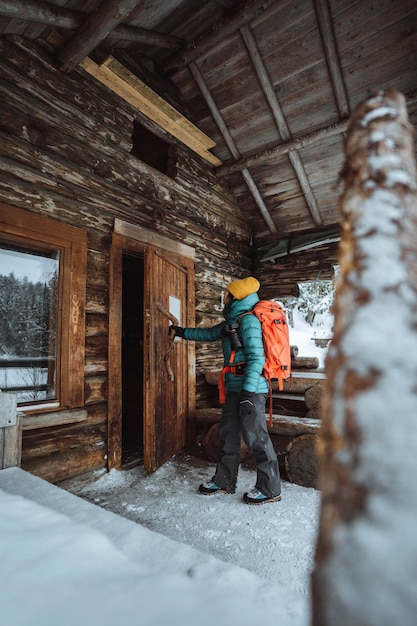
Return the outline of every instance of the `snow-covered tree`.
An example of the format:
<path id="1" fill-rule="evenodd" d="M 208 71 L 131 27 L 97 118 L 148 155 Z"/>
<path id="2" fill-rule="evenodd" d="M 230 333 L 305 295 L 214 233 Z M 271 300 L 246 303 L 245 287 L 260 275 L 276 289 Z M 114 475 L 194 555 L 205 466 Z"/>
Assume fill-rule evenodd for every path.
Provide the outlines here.
<path id="1" fill-rule="evenodd" d="M 319 626 L 370 626 L 415 625 L 417 612 L 417 537 L 415 531 L 417 512 L 417 494 L 414 478 L 417 474 L 417 441 L 416 418 L 417 396 L 417 199 L 412 127 L 408 124 L 404 97 L 395 92 L 378 94 L 360 106 L 351 117 L 346 147 L 346 163 L 343 175 L 345 187 L 341 200 L 342 228 L 340 279 L 335 298 L 333 341 L 326 360 L 327 384 L 320 445 L 322 504 L 313 583 L 313 624 Z"/>

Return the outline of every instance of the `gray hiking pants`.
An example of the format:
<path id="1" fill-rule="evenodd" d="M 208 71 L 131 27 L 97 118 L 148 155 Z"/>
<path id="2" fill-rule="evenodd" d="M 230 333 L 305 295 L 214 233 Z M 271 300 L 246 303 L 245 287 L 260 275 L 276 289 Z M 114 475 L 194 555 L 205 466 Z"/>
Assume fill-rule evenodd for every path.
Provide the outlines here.
<path id="1" fill-rule="evenodd" d="M 267 394 L 257 394 L 252 398 L 257 412 L 254 417 L 239 418 L 239 406 L 240 394 L 228 391 L 219 426 L 220 452 L 215 474 L 213 480 L 219 487 L 233 491 L 235 489 L 240 461 L 241 436 L 254 454 L 256 465 L 257 475 L 256 488 L 269 498 L 281 494 L 281 485 L 278 461 L 266 426 L 265 407 Z"/>

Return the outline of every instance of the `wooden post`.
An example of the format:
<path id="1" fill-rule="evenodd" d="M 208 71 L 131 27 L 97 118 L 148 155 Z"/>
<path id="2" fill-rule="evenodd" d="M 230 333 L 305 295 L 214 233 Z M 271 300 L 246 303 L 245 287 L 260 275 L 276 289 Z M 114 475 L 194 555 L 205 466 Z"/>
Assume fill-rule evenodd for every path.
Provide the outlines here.
<path id="1" fill-rule="evenodd" d="M 22 434 L 22 415 L 17 412 L 16 394 L 0 393 L 0 470 L 12 466 L 20 466 L 21 462 Z"/>
<path id="2" fill-rule="evenodd" d="M 374 96 L 357 108 L 349 121 L 341 203 L 342 240 L 340 246 L 340 280 L 336 290 L 334 336 L 326 361 L 327 384 L 323 402 L 323 416 L 320 445 L 322 505 L 313 581 L 313 622 L 314 626 L 404 624 L 415 623 L 417 600 L 414 587 L 417 546 L 413 525 L 417 516 L 417 499 L 415 495 L 416 454 L 417 360 L 417 200 L 412 126 L 408 123 L 404 96 L 390 90 Z"/>

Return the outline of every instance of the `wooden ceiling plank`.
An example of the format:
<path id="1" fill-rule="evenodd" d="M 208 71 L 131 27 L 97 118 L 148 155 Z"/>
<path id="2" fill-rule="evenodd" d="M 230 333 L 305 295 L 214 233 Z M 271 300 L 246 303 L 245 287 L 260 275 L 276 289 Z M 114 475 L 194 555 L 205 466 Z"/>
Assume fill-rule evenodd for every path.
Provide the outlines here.
<path id="1" fill-rule="evenodd" d="M 215 172 L 220 176 L 226 176 L 243 170 L 243 169 L 265 164 L 272 164 L 283 155 L 288 153 L 293 150 L 299 150 L 307 146 L 318 143 L 331 136 L 343 133 L 347 127 L 347 121 L 343 121 L 339 123 L 334 124 L 314 132 L 278 145 L 256 154 L 239 160 L 234 163 L 222 165 Z"/>
<path id="2" fill-rule="evenodd" d="M 111 68 L 104 64 L 100 65 L 88 58 L 80 62 L 80 67 L 116 93 L 146 116 L 190 148 L 207 161 L 214 165 L 218 165 L 222 162 L 207 150 L 207 145 L 213 145 L 213 141 L 207 137 L 187 120 L 185 129 L 181 126 L 184 120 L 179 112 L 165 102 L 136 77 L 123 67 L 122 76 L 112 70 L 118 65 L 116 61 L 112 59 Z M 162 101 L 165 106 L 160 107 Z"/>
<path id="3" fill-rule="evenodd" d="M 214 25 L 194 41 L 188 43 L 180 52 L 169 59 L 164 68 L 166 70 L 178 69 L 187 65 L 195 61 L 201 56 L 212 49 L 216 42 L 220 40 L 224 41 L 229 36 L 242 26 L 255 18 L 260 13 L 264 13 L 270 6 L 275 4 L 277 0 L 253 0 L 250 2 L 238 3 L 236 7 L 227 14 L 220 23 Z"/>
<path id="4" fill-rule="evenodd" d="M 66 72 L 70 72 L 102 42 L 112 30 L 128 16 L 138 3 L 138 0 L 107 0 L 101 3 L 96 11 L 88 16 L 83 22 L 75 35 L 69 39 L 65 41 L 61 47 L 57 52 L 57 58 L 61 71 Z"/>
<path id="5" fill-rule="evenodd" d="M 240 159 L 240 154 L 234 140 L 229 131 L 226 125 L 196 64 L 191 62 L 189 68 L 214 118 L 229 149 L 235 159 Z M 260 211 L 271 233 L 279 232 L 265 204 L 253 178 L 247 169 L 242 169 L 242 175 L 252 196 Z"/>
<path id="6" fill-rule="evenodd" d="M 350 107 L 345 84 L 335 37 L 333 27 L 328 0 L 314 0 L 314 5 L 317 17 L 317 21 L 322 41 L 331 82 L 340 117 L 343 119 L 350 115 Z"/>
<path id="7" fill-rule="evenodd" d="M 291 138 L 290 131 L 283 112 L 270 80 L 255 39 L 250 27 L 246 24 L 240 30 L 263 92 L 269 105 L 276 124 L 283 140 L 288 142 Z M 305 200 L 314 223 L 317 227 L 323 224 L 320 216 L 320 212 L 301 159 L 296 150 L 289 150 L 288 156 L 296 174 L 299 184 L 304 194 Z"/>

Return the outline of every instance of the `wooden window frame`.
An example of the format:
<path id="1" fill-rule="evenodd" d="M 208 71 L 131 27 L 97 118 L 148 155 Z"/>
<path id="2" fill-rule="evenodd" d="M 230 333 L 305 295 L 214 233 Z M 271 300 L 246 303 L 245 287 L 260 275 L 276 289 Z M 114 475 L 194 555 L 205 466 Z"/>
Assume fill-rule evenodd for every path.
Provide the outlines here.
<path id="1" fill-rule="evenodd" d="M 23 405 L 19 408 L 26 413 L 78 407 L 84 406 L 85 317 L 87 252 L 87 234 L 85 230 L 5 204 L 0 202 L 0 237 L 30 249 L 48 248 L 60 250 L 59 295 L 59 304 L 57 380 L 57 399 L 53 401 L 37 402 L 32 405 Z"/>

